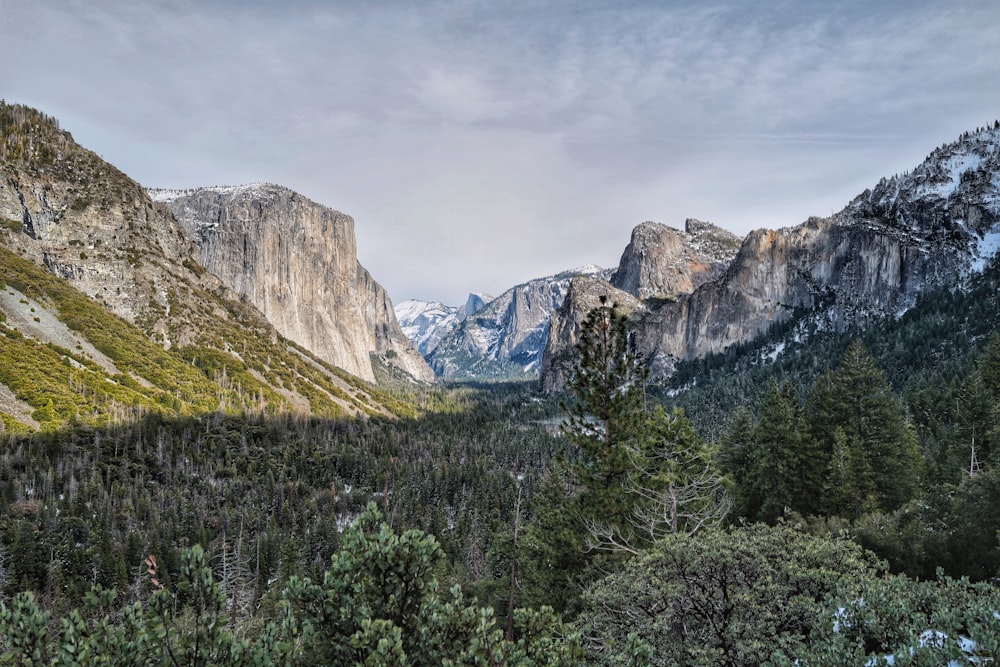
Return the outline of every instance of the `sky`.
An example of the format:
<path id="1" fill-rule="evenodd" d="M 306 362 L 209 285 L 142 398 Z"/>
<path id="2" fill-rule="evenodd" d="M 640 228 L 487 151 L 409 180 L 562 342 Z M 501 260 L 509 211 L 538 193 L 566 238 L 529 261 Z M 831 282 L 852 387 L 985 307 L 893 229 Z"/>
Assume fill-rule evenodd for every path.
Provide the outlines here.
<path id="1" fill-rule="evenodd" d="M 616 267 L 634 226 L 649 219 L 682 229 L 686 218 L 705 219 L 741 235 L 759 227 L 780 228 L 834 213 L 882 177 L 912 169 L 935 147 L 1000 117 L 1000 4 L 994 0 L 780 1 L 776 0 L 595 2 L 494 0 L 395 1 L 242 0 L 0 0 L 4 54 L 0 69 L 0 98 L 33 106 L 54 117 L 82 143 L 147 187 L 179 188 L 272 181 L 355 218 L 359 259 L 397 303 L 410 297 L 461 305 L 469 292 L 501 293 L 516 284 L 587 264 Z"/>

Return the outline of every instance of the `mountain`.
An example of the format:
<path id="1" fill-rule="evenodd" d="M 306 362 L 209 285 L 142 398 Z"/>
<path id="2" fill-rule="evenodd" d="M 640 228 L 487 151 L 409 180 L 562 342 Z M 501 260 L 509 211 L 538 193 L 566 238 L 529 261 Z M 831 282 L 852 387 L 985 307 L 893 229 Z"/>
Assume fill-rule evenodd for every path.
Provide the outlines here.
<path id="1" fill-rule="evenodd" d="M 739 246 L 740 238 L 710 223 L 688 219 L 683 232 L 655 222 L 644 222 L 636 227 L 617 270 L 611 271 L 589 266 L 534 280 L 511 289 L 485 306 L 477 315 L 454 326 L 426 357 L 437 374 L 448 379 L 521 379 L 538 377 L 542 368 L 543 352 L 552 337 L 565 339 L 550 331 L 550 320 L 563 303 L 575 276 L 597 277 L 611 288 L 642 299 L 665 300 L 690 292 L 694 287 L 722 275 Z M 578 296 L 588 294 L 584 301 L 596 305 L 595 284 L 585 281 L 573 292 Z M 578 304 L 569 306 L 567 311 L 579 315 L 582 308 Z M 565 331 L 567 326 L 560 320 L 558 330 Z M 576 340 L 571 335 L 564 340 Z"/>
<path id="2" fill-rule="evenodd" d="M 187 190 L 150 190 L 151 199 L 168 207 L 198 247 L 200 263 L 237 294 L 259 309 L 282 335 L 317 354 L 322 359 L 370 382 L 375 380 L 370 355 L 375 353 L 419 380 L 434 381 L 434 374 L 409 343 L 397 321 L 387 293 L 358 262 L 353 218 L 316 203 L 284 187 L 265 183 L 233 187 L 210 187 Z"/>
<path id="3" fill-rule="evenodd" d="M 565 299 L 553 317 L 542 362 L 541 375 L 543 387 L 550 392 L 565 385 L 567 365 L 571 359 L 580 325 L 590 311 L 601 304 L 601 299 L 617 305 L 633 319 L 646 317 L 649 312 L 692 292 L 698 287 L 722 276 L 740 247 L 740 237 L 710 223 L 687 218 L 684 232 L 659 223 L 648 221 L 635 227 L 620 260 L 618 268 L 607 281 L 598 276 L 573 281 Z"/>
<path id="4" fill-rule="evenodd" d="M 56 120 L 28 107 L 0 103 L 0 322 L 0 416 L 6 430 L 50 428 L 73 420 L 87 424 L 111 424 L 153 410 L 176 415 L 200 414 L 219 410 L 271 414 L 290 412 L 321 415 L 410 413 L 410 408 L 280 334 L 262 313 L 201 264 L 198 248 L 182 223 L 167 209 L 153 202 L 143 187 L 93 153 L 78 145 Z M 392 311 L 388 300 L 377 303 L 378 289 L 362 282 L 369 297 L 365 317 L 376 324 Z"/>
<path id="5" fill-rule="evenodd" d="M 546 343 L 550 318 L 562 302 L 573 276 L 602 273 L 600 267 L 589 266 L 551 276 L 537 279 L 514 287 L 488 302 L 473 314 L 462 320 L 443 337 L 428 357 L 429 364 L 441 378 L 456 380 L 511 380 L 537 377 L 542 351 Z"/>
<path id="6" fill-rule="evenodd" d="M 720 278 L 739 249 L 742 238 L 710 223 L 688 218 L 683 232 L 655 222 L 645 222 L 634 228 L 631 239 L 622 256 L 618 269 L 610 279 L 612 285 L 641 299 L 653 297 L 672 299 L 680 295 L 691 293 L 698 285 Z"/>
<path id="7" fill-rule="evenodd" d="M 470 293 L 465 304 L 459 307 L 448 306 L 438 302 L 430 302 L 418 300 L 407 300 L 394 307 L 396 317 L 403 332 L 415 348 L 426 358 L 432 353 L 444 336 L 468 316 L 476 313 L 487 303 L 492 300 L 491 296 L 480 293 Z"/>
<path id="8" fill-rule="evenodd" d="M 936 149 L 912 172 L 887 178 L 854 199 L 840 212 L 828 218 L 811 218 L 799 226 L 777 230 L 757 230 L 748 235 L 724 274 L 671 301 L 648 303 L 646 312 L 634 322 L 637 344 L 660 377 L 670 374 L 678 360 L 691 360 L 755 338 L 775 324 L 808 316 L 819 326 L 840 332 L 907 311 L 928 289 L 959 284 L 970 272 L 980 270 L 1000 245 L 1000 124 L 963 135 L 959 140 Z M 571 337 L 550 338 L 547 357 L 556 359 L 572 346 Z M 564 320 L 580 309 L 570 304 L 557 315 Z M 553 331 L 572 329 L 573 322 L 560 321 Z M 559 384 L 553 375 L 542 382 L 551 389 Z M 641 268 L 627 267 L 627 274 L 641 273 Z"/>

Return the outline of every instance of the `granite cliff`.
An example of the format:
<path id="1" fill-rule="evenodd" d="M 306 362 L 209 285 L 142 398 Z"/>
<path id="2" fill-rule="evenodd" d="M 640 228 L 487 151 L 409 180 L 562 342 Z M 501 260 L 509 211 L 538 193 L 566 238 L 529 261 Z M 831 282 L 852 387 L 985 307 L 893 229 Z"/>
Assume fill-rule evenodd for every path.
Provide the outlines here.
<path id="1" fill-rule="evenodd" d="M 610 280 L 612 285 L 641 299 L 653 297 L 670 299 L 693 292 L 696 287 L 721 276 L 740 247 L 741 238 L 710 223 L 688 218 L 683 232 L 655 222 L 644 222 L 633 229 L 631 240 L 620 260 L 619 267 Z"/>
<path id="2" fill-rule="evenodd" d="M 190 230 L 132 179 L 79 144 L 50 117 L 27 107 L 0 102 L 0 281 L 0 354 L 7 360 L 0 367 L 0 416 L 5 428 L 48 428 L 73 420 L 94 424 L 135 416 L 151 409 L 181 416 L 218 411 L 281 413 L 292 412 L 328 416 L 390 413 L 410 407 L 387 398 L 365 382 L 282 335 L 257 308 L 204 266 Z M 376 359 L 366 355 L 366 363 L 382 365 L 378 358 L 433 376 L 415 352 L 404 356 L 406 341 L 395 325 L 391 304 L 383 291 L 361 267 L 345 258 L 356 292 L 363 297 L 358 316 Z M 246 253 L 259 251 L 248 241 Z"/>
<path id="3" fill-rule="evenodd" d="M 197 247 L 201 264 L 237 294 L 259 309 L 281 334 L 330 363 L 371 382 L 375 380 L 370 355 L 377 354 L 419 380 L 432 381 L 435 376 L 401 331 L 387 293 L 358 262 L 353 218 L 316 203 L 284 187 L 265 183 L 232 187 L 210 187 L 187 190 L 150 190 L 152 199 L 169 207 Z"/>
<path id="4" fill-rule="evenodd" d="M 580 325 L 590 310 L 598 306 L 603 296 L 609 304 L 616 304 L 634 320 L 639 320 L 691 293 L 699 287 L 722 276 L 740 247 L 739 237 L 710 223 L 688 218 L 684 232 L 656 222 L 644 222 L 633 229 L 630 242 L 623 252 L 618 268 L 606 281 L 597 276 L 573 281 L 565 299 L 552 318 L 541 366 L 542 387 L 551 391 L 564 385 L 566 368 Z"/>
<path id="5" fill-rule="evenodd" d="M 640 351 L 650 360 L 656 375 L 669 375 L 676 360 L 697 358 L 762 335 L 772 324 L 800 317 L 814 318 L 820 326 L 842 330 L 906 311 L 928 288 L 958 284 L 996 252 L 1000 237 L 1000 125 L 964 134 L 959 140 L 936 149 L 912 172 L 887 178 L 854 199 L 840 212 L 828 218 L 811 218 L 799 226 L 777 230 L 757 230 L 748 235 L 725 272 L 673 301 L 657 302 L 633 321 Z M 570 316 L 581 309 L 571 304 L 560 310 L 560 321 L 552 331 L 567 331 L 580 321 Z M 571 337 L 550 337 L 547 357 L 557 358 L 573 345 Z M 637 253 L 627 251 L 618 275 L 644 275 L 641 267 L 623 265 L 636 262 Z M 634 281 L 624 283 L 640 298 L 653 293 Z M 551 389 L 559 386 L 558 377 L 543 377 L 543 385 Z"/>

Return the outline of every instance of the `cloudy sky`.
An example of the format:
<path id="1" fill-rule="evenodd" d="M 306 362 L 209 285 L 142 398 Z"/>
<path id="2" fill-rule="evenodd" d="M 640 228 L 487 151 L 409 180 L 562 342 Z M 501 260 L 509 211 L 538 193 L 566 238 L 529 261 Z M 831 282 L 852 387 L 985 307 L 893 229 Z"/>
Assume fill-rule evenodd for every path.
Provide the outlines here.
<path id="1" fill-rule="evenodd" d="M 829 215 L 882 176 L 911 169 L 938 145 L 1000 117 L 1000 3 L 990 0 L 653 2 L 483 1 L 155 0 L 0 0 L 3 51 L 0 98 L 32 105 L 55 117 L 81 142 L 146 186 L 165 188 L 275 181 L 355 217 L 360 259 L 397 302 L 411 297 L 461 304 L 469 291 L 501 292 L 520 282 L 588 263 L 615 266 L 635 224 L 650 219 L 680 228 L 688 216 L 711 221 L 735 232 L 798 224 L 810 215 Z"/>

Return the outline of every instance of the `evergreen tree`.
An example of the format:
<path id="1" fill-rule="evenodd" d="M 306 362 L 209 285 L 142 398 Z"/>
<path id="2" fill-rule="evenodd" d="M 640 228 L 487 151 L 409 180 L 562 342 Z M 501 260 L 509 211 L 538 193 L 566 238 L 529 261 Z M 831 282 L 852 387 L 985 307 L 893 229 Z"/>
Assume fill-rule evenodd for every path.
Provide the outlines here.
<path id="1" fill-rule="evenodd" d="M 632 452 L 632 479 L 626 490 L 636 499 L 629 519 L 635 531 L 634 549 L 650 544 L 669 534 L 692 534 L 704 527 L 718 524 L 731 509 L 732 500 L 725 490 L 709 449 L 695 431 L 693 426 L 680 409 L 668 411 L 661 405 L 647 413 L 638 450 Z"/>
<path id="2" fill-rule="evenodd" d="M 580 458 L 571 469 L 584 491 L 577 506 L 582 525 L 593 534 L 610 532 L 620 534 L 630 534 L 630 499 L 626 491 L 632 468 L 629 451 L 636 449 L 644 420 L 645 383 L 648 374 L 629 342 L 625 317 L 614 304 L 608 306 L 602 297 L 602 305 L 592 310 L 582 324 L 577 349 L 578 356 L 570 374 L 569 387 L 576 400 L 569 408 L 562 430 L 579 451 Z M 604 542 L 599 537 L 594 543 Z"/>
<path id="3" fill-rule="evenodd" d="M 838 429 L 842 432 L 841 448 L 847 447 L 855 461 L 849 468 L 862 475 L 870 469 L 878 509 L 895 510 L 915 495 L 922 467 L 922 460 L 914 434 L 906 421 L 902 406 L 893 393 L 884 373 L 878 369 L 873 358 L 861 342 L 855 340 L 848 348 L 836 372 L 822 377 L 814 388 L 808 403 L 809 432 L 814 441 L 820 445 L 828 465 L 840 466 L 837 472 L 828 471 L 831 477 L 849 470 L 841 464 L 846 460 L 842 455 L 836 463 L 832 461 Z M 860 489 L 869 487 L 869 481 L 860 478 L 850 486 Z"/>
<path id="4" fill-rule="evenodd" d="M 756 516 L 761 506 L 760 490 L 754 482 L 755 460 L 757 449 L 754 437 L 755 427 L 754 416 L 744 404 L 731 417 L 719 444 L 719 452 L 718 459 L 720 471 L 729 477 L 732 487 L 734 516 L 748 518 Z"/>
<path id="5" fill-rule="evenodd" d="M 824 512 L 830 514 L 858 519 L 865 513 L 877 509 L 877 501 L 874 474 L 864 453 L 862 445 L 857 439 L 847 435 L 842 428 L 837 428 L 834 433 L 831 457 L 828 468 L 829 472 L 828 481 L 824 497 Z"/>
<path id="6" fill-rule="evenodd" d="M 779 387 L 773 380 L 759 411 L 758 420 L 754 432 L 754 454 L 755 472 L 752 483 L 755 487 L 753 496 L 760 499 L 760 507 L 754 518 L 772 523 L 788 510 L 805 515 L 817 513 L 817 500 L 821 485 L 822 462 L 811 439 L 803 433 L 802 408 L 798 394 L 793 385 L 787 382 Z"/>
<path id="7" fill-rule="evenodd" d="M 661 407 L 649 411 L 645 403 L 645 385 L 648 373 L 629 343 L 626 319 L 616 308 L 603 303 L 584 320 L 577 349 L 579 356 L 569 384 L 577 400 L 562 428 L 577 447 L 582 458 L 573 469 L 582 491 L 578 505 L 581 522 L 587 533 L 587 548 L 601 551 L 635 553 L 670 533 L 691 533 L 722 520 L 730 505 L 706 446 L 680 411 L 669 412 Z"/>

